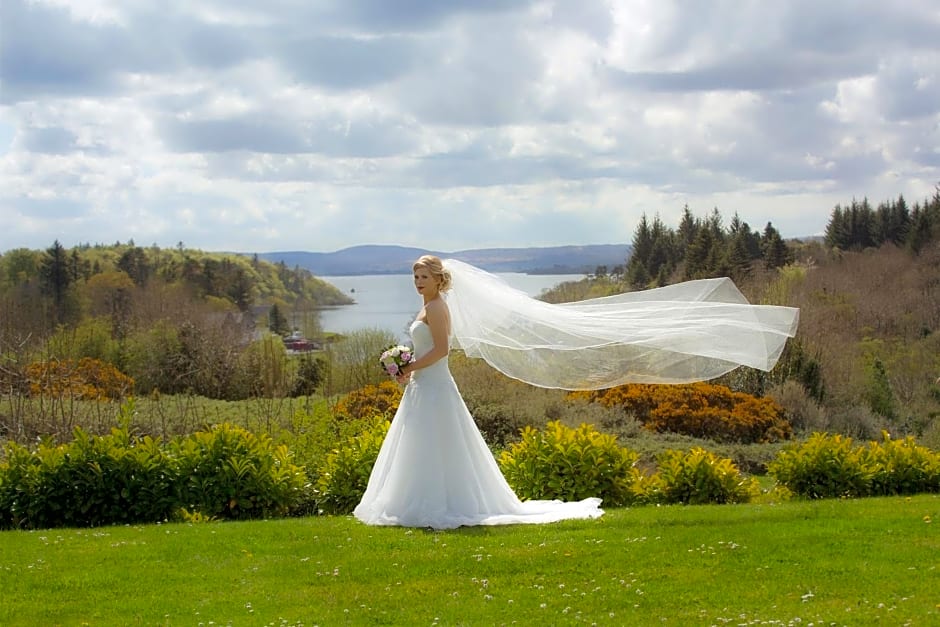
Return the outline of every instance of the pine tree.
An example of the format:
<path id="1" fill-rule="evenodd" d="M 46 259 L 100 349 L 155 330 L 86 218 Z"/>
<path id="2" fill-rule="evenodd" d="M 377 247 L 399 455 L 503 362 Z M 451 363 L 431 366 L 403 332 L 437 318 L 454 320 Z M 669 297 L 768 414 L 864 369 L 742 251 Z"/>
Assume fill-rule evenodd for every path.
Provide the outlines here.
<path id="1" fill-rule="evenodd" d="M 70 271 L 68 255 L 65 249 L 57 239 L 52 246 L 47 249 L 41 263 L 40 270 L 41 287 L 44 294 L 51 296 L 56 306 L 61 307 L 64 302 L 66 293 L 72 281 L 72 276 Z"/>
<path id="2" fill-rule="evenodd" d="M 685 204 L 677 233 L 677 243 L 679 251 L 678 261 L 684 260 L 686 252 L 694 240 L 700 227 L 699 222 L 695 219 L 687 205 Z"/>
<path id="3" fill-rule="evenodd" d="M 709 259 L 714 243 L 711 229 L 707 228 L 701 228 L 686 252 L 685 259 L 685 278 L 689 280 L 703 278 L 710 276 L 712 270 L 709 266 Z"/>
<path id="4" fill-rule="evenodd" d="M 786 265 L 792 261 L 792 254 L 785 243 L 777 230 L 768 222 L 764 230 L 763 243 L 763 250 L 764 264 L 766 268 L 771 269 L 781 267 Z"/>
<path id="5" fill-rule="evenodd" d="M 879 359 L 875 358 L 869 368 L 869 382 L 865 392 L 871 411 L 890 420 L 896 419 L 896 410 L 894 397 L 883 362 Z"/>
<path id="6" fill-rule="evenodd" d="M 269 322 L 269 330 L 273 333 L 280 335 L 285 335 L 290 331 L 287 319 L 280 306 L 275 302 L 271 307 L 268 314 Z"/>
<path id="7" fill-rule="evenodd" d="M 725 264 L 728 269 L 728 273 L 734 280 L 738 280 L 746 276 L 750 273 L 751 265 L 751 259 L 747 248 L 748 232 L 746 229 L 738 228 L 736 234 L 732 239 L 726 257 Z"/>
<path id="8" fill-rule="evenodd" d="M 825 230 L 825 242 L 828 247 L 844 250 L 849 247 L 849 235 L 847 225 L 847 216 L 840 204 L 837 204 L 833 210 Z"/>
<path id="9" fill-rule="evenodd" d="M 928 212 L 915 205 L 912 217 L 912 224 L 906 242 L 907 246 L 913 254 L 917 255 L 931 239 L 932 231 Z"/>
<path id="10" fill-rule="evenodd" d="M 675 256 L 674 236 L 657 215 L 654 220 L 651 229 L 652 246 L 645 265 L 650 275 L 658 277 L 662 275 L 670 276 L 676 264 Z M 657 279 L 656 284 L 660 285 L 664 284 Z"/>
<path id="11" fill-rule="evenodd" d="M 649 223 L 645 214 L 643 214 L 634 232 L 632 243 L 632 251 L 627 264 L 627 274 L 630 285 L 635 289 L 642 289 L 648 286 L 650 276 L 647 266 L 653 244 L 652 235 Z"/>
<path id="12" fill-rule="evenodd" d="M 152 269 L 149 263 L 145 249 L 134 246 L 128 249 L 122 254 L 117 263 L 118 268 L 126 273 L 137 286 L 141 287 L 145 287 L 149 279 Z"/>

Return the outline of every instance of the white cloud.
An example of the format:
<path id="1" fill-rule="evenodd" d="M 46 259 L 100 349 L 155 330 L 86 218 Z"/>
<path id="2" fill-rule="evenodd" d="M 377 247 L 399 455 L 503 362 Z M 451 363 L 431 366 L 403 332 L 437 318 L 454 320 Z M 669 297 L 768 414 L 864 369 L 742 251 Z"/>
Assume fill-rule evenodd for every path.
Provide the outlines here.
<path id="1" fill-rule="evenodd" d="M 311 3 L 294 0 L 213 0 L 200 3 L 102 0 L 3 0 L 0 30 L 0 249 L 122 240 L 226 250 L 331 250 L 362 243 L 398 243 L 436 249 L 629 242 L 640 214 L 657 215 L 675 225 L 685 203 L 702 216 L 716 206 L 727 217 L 736 212 L 756 229 L 771 221 L 787 236 L 820 233 L 834 204 L 865 195 L 875 203 L 903 194 L 913 202 L 931 194 L 940 177 L 940 20 L 933 2 L 912 0 L 895 7 L 876 2 L 706 2 L 503 0 L 387 2 L 383 0 L 339 0 Z"/>

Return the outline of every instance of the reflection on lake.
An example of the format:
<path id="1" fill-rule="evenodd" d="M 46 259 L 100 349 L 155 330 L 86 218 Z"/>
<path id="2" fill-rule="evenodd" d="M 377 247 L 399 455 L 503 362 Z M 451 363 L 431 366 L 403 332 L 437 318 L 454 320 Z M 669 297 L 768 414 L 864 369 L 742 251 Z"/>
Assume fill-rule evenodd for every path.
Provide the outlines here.
<path id="1" fill-rule="evenodd" d="M 356 304 L 323 310 L 320 317 L 322 329 L 328 332 L 345 333 L 367 328 L 385 329 L 394 333 L 404 340 L 407 336 L 408 328 L 421 306 L 421 299 L 414 289 L 411 274 L 405 275 L 376 275 L 320 277 L 356 300 Z M 533 275 L 518 273 L 497 273 L 508 285 L 537 297 L 545 290 L 565 281 L 578 281 L 585 275 Z"/>

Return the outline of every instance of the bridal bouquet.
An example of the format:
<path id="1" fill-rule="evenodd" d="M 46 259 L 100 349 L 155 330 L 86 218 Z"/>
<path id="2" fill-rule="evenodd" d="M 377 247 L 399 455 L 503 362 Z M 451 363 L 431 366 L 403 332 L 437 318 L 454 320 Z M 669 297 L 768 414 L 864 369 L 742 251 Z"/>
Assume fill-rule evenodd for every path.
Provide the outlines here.
<path id="1" fill-rule="evenodd" d="M 413 360 L 413 353 L 411 348 L 401 345 L 394 345 L 386 348 L 382 353 L 379 359 L 380 364 L 384 370 L 389 376 L 394 377 L 398 375 L 402 367 Z"/>

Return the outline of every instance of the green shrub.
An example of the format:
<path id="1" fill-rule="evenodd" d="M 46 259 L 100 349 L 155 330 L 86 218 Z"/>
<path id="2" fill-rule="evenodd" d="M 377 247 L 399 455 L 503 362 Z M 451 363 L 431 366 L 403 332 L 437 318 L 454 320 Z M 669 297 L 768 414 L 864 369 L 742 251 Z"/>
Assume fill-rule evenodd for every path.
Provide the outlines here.
<path id="1" fill-rule="evenodd" d="M 319 468 L 316 486 L 317 504 L 320 512 L 327 514 L 349 514 L 360 501 L 365 491 L 369 477 L 390 424 L 383 416 L 376 416 L 372 420 L 367 429 L 358 435 L 348 439 L 343 445 L 329 453 L 323 465 Z"/>
<path id="2" fill-rule="evenodd" d="M 913 494 L 927 492 L 940 492 L 940 455 L 922 446 L 917 445 L 911 436 L 901 440 L 892 440 L 887 432 L 883 432 L 882 442 L 873 441 L 869 443 L 867 451 L 867 463 L 871 466 L 870 483 L 868 493 L 872 495 L 886 495 Z"/>
<path id="3" fill-rule="evenodd" d="M 25 447 L 11 441 L 4 443 L 2 459 L 0 457 L 0 529 L 19 528 L 29 528 L 33 526 L 29 518 L 29 512 L 38 464 L 38 459 Z"/>
<path id="4" fill-rule="evenodd" d="M 780 484 L 794 493 L 809 498 L 850 497 L 940 492 L 940 454 L 917 444 L 911 436 L 901 440 L 894 440 L 884 431 L 882 442 L 872 441 L 866 446 L 853 446 L 852 440 L 839 435 L 815 433 L 805 443 L 785 448 L 767 468 Z"/>
<path id="5" fill-rule="evenodd" d="M 44 442 L 34 450 L 8 442 L 0 466 L 0 528 L 23 528 L 78 527 L 163 521 L 188 511 L 190 517 L 215 518 L 244 518 L 288 514 L 303 498 L 306 481 L 304 470 L 292 463 L 286 446 L 274 446 L 268 437 L 257 437 L 243 429 L 226 424 L 164 445 L 158 439 L 130 437 L 126 423 L 105 436 L 94 436 L 76 428 L 72 442 L 56 446 Z"/>
<path id="6" fill-rule="evenodd" d="M 868 495 L 871 470 L 859 448 L 853 446 L 851 438 L 823 433 L 814 433 L 805 442 L 787 447 L 768 466 L 768 472 L 781 484 L 795 494 L 810 498 L 852 497 Z"/>
<path id="7" fill-rule="evenodd" d="M 275 515 L 286 515 L 302 500 L 306 477 L 302 468 L 294 464 L 286 446 L 274 444 L 267 435 L 257 436 L 240 427 L 225 422 L 207 431 L 197 432 L 173 443 L 172 452 L 177 459 L 181 478 L 180 493 L 181 502 L 187 511 L 200 513 L 206 516 L 225 519 L 260 518 Z"/>
<path id="8" fill-rule="evenodd" d="M 656 475 L 641 482 L 637 492 L 644 495 L 644 500 L 666 503 L 699 504 L 713 503 L 718 504 L 748 502 L 759 491 L 755 479 L 744 477 L 730 459 L 722 458 L 700 447 L 694 447 L 688 452 L 673 450 L 666 451 L 658 457 L 658 470 Z"/>
<path id="9" fill-rule="evenodd" d="M 175 489 L 177 474 L 174 461 L 165 454 L 159 442 L 149 437 L 131 440 L 125 427 L 105 436 L 91 436 L 80 428 L 75 430 L 73 442 L 56 446 L 43 443 L 35 451 L 10 443 L 6 446 L 4 462 L 0 463 L 0 527 L 9 528 L 87 527 L 121 523 L 154 522 L 166 519 L 174 510 L 176 502 Z"/>
<path id="10" fill-rule="evenodd" d="M 499 461 L 503 474 L 518 496 L 523 499 L 559 499 L 567 501 L 580 500 L 589 497 L 600 497 L 606 505 L 617 506 L 633 502 L 630 486 L 640 475 L 634 465 L 638 457 L 635 452 L 620 447 L 613 436 L 600 433 L 590 425 L 582 424 L 577 430 L 566 427 L 558 421 L 551 421 L 540 431 L 528 426 L 523 430 L 521 439 L 500 455 Z"/>

